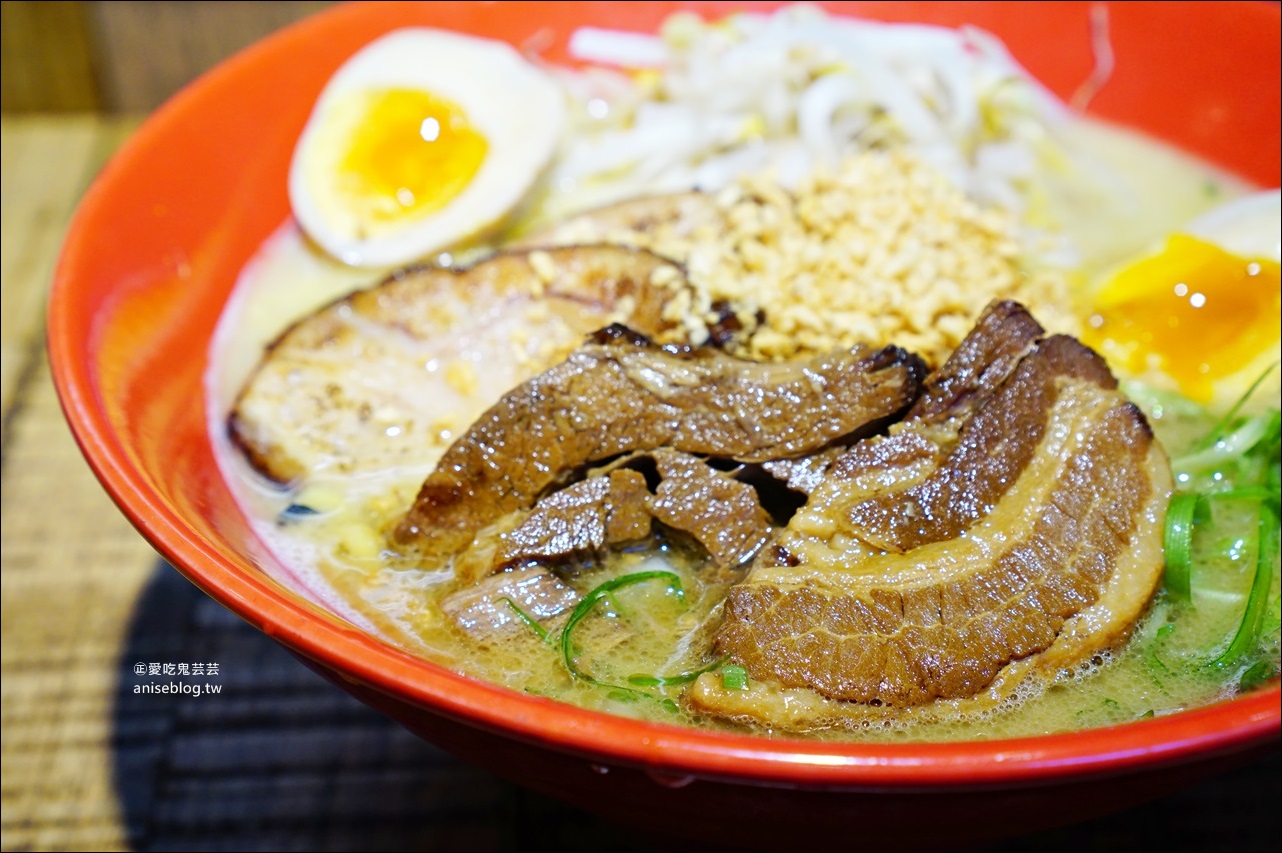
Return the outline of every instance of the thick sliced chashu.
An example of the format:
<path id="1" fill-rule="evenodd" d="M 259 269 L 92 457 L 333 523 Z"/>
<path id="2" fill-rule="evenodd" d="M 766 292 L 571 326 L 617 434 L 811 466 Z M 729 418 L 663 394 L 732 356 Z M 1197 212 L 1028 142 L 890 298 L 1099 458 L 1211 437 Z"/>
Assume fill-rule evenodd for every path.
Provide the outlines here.
<path id="1" fill-rule="evenodd" d="M 313 472 L 353 474 L 430 461 L 502 394 L 561 359 L 593 330 L 621 319 L 654 336 L 670 327 L 661 315 L 667 299 L 686 284 L 680 267 L 647 251 L 617 246 L 587 246 L 498 253 L 466 269 L 416 268 L 398 272 L 379 285 L 339 299 L 293 325 L 272 344 L 237 399 L 228 421 L 231 437 L 262 475 L 283 483 Z"/>
<path id="2" fill-rule="evenodd" d="M 501 534 L 494 566 L 499 569 L 534 563 L 568 563 L 576 560 L 593 558 L 608 547 L 643 539 L 650 535 L 652 518 L 647 507 L 648 491 L 645 476 L 639 471 L 623 468 L 585 478 L 545 497 L 511 530 Z"/>
<path id="3" fill-rule="evenodd" d="M 922 384 L 922 393 L 905 417 L 919 434 L 928 429 L 952 430 L 957 422 L 970 415 L 995 387 L 1005 380 L 1018 363 L 1046 332 L 1021 304 L 1003 299 L 989 305 L 974 326 L 942 368 L 931 373 Z M 809 496 L 826 477 L 848 448 L 836 447 L 809 456 L 772 460 L 762 464 L 762 468 L 788 488 Z M 918 434 L 872 445 L 883 455 L 910 453 L 925 440 Z M 846 459 L 846 466 L 860 457 Z"/>
<path id="4" fill-rule="evenodd" d="M 573 352 L 566 360 L 513 390 L 486 412 L 452 445 L 424 482 L 414 505 L 395 531 L 397 543 L 426 557 L 457 553 L 469 545 L 478 531 L 510 512 L 530 509 L 540 496 L 565 485 L 582 466 L 628 452 L 660 448 L 747 462 L 802 455 L 857 433 L 866 434 L 907 409 L 916 398 L 924 369 L 920 359 L 895 347 L 873 350 L 862 347 L 817 357 L 807 362 L 769 363 L 745 361 L 708 348 L 686 351 L 661 348 L 625 328 L 613 327 Z"/>
<path id="5" fill-rule="evenodd" d="M 991 705 L 1004 699 L 1030 674 L 1050 678 L 1121 642 L 1146 608 L 1161 576 L 1163 519 L 1171 488 L 1168 463 L 1139 411 L 1121 396 L 1099 356 L 1068 337 L 1048 337 L 1017 359 L 1022 343 L 1000 349 L 967 381 L 948 380 L 949 365 L 928 386 L 928 397 L 892 435 L 863 442 L 843 455 L 743 583 L 730 590 L 717 644 L 746 668 L 754 684 L 748 691 L 727 690 L 714 678 L 701 678 L 687 695 L 693 706 L 706 712 L 792 729 L 865 722 L 942 705 Z"/>
<path id="6" fill-rule="evenodd" d="M 735 472 L 719 471 L 704 460 L 666 447 L 629 455 L 544 498 L 513 529 L 501 534 L 496 567 L 534 562 L 563 564 L 583 558 L 596 559 L 606 548 L 650 537 L 653 520 L 697 544 L 718 568 L 729 569 L 743 567 L 772 535 L 770 520 L 753 487 L 735 478 Z"/>
<path id="7" fill-rule="evenodd" d="M 489 575 L 444 597 L 440 602 L 441 613 L 458 629 L 480 645 L 501 641 L 513 631 L 524 628 L 519 613 L 538 622 L 552 620 L 574 607 L 580 599 L 576 591 L 543 566 L 528 565 Z"/>

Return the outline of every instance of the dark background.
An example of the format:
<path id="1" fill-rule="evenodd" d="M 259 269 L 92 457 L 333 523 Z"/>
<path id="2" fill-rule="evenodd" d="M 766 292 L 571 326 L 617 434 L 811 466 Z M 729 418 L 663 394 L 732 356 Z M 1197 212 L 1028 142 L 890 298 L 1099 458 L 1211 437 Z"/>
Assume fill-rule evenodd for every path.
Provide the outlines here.
<path id="1" fill-rule="evenodd" d="M 28 233 L 57 237 L 70 210 L 36 205 L 36 223 L 13 220 L 8 201 L 27 190 L 5 170 L 3 507 L 4 511 L 3 850 L 96 849 L 103 845 L 142 850 L 679 850 L 688 847 L 660 815 L 648 816 L 654 832 L 637 834 L 468 766 L 416 738 L 325 682 L 274 643 L 203 595 L 157 558 L 106 499 L 71 444 L 48 386 L 37 299 L 17 299 L 14 282 L 48 282 L 55 245 L 35 246 Z M 202 71 L 275 29 L 332 4 L 325 2 L 5 2 L 0 3 L 0 108 L 7 128 L 20 121 L 36 145 L 46 125 L 77 135 L 87 116 L 109 120 L 84 131 L 101 150 L 84 156 L 85 163 L 102 159 L 149 112 Z M 1279 834 L 1279 760 L 1277 751 L 1160 800 L 1107 817 L 1068 825 L 1061 829 L 973 848 L 977 850 L 1282 850 Z M 134 695 L 134 663 L 159 660 L 219 662 L 219 696 Z M 50 574 L 55 569 L 76 580 L 74 589 Z M 65 178 L 82 189 L 89 173 Z M 1001 814 L 976 817 L 1000 825 Z"/>
<path id="2" fill-rule="evenodd" d="M 116 779 L 131 847 L 138 850 L 333 850 L 660 851 L 690 849 L 676 827 L 667 828 L 663 815 L 652 815 L 653 833 L 638 833 L 502 780 L 428 745 L 326 682 L 261 633 L 198 591 L 172 568 L 160 562 L 140 602 L 120 669 L 122 677 L 114 715 L 112 745 Z M 1278 810 L 1282 770 L 1277 752 L 1167 797 L 1117 814 L 1058 829 L 963 849 L 978 851 L 1276 851 L 1282 848 Z M 154 680 L 131 675 L 134 661 L 219 661 L 221 694 L 194 698 L 133 694 L 133 684 Z M 1000 827 L 1001 814 L 979 817 Z M 806 849 L 804 838 L 793 849 Z"/>

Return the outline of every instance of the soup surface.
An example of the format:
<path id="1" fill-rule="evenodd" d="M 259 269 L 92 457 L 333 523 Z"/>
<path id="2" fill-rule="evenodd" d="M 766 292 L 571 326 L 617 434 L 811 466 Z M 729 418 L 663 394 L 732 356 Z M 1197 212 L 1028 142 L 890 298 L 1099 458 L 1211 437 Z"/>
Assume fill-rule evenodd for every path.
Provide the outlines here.
<path id="1" fill-rule="evenodd" d="M 447 447 L 493 399 L 472 401 L 470 418 L 443 402 L 438 441 L 407 463 L 351 475 L 317 468 L 283 487 L 259 476 L 227 438 L 226 417 L 269 343 L 292 323 L 357 288 L 375 285 L 390 269 L 349 267 L 319 250 L 292 221 L 284 223 L 244 271 L 219 326 L 207 381 L 211 430 L 222 469 L 255 529 L 279 561 L 282 583 L 396 645 L 449 667 L 508 687 L 617 713 L 711 727 L 736 725 L 691 713 L 681 700 L 691 678 L 700 671 L 723 672 L 712 638 L 731 579 L 707 570 L 705 556 L 661 534 L 562 575 L 581 599 L 593 602 L 550 633 L 508 598 L 488 603 L 507 616 L 501 631 L 468 633 L 452 614 L 460 588 L 454 561 L 409 559 L 389 547 L 385 533 L 404 515 Z M 1249 536 L 1261 511 L 1251 502 L 1221 501 L 1212 508 L 1215 534 L 1193 539 L 1191 560 L 1198 574 L 1188 601 L 1161 591 L 1127 644 L 1048 684 L 1030 684 L 998 709 L 961 715 L 945 711 L 911 722 L 888 719 L 855 727 L 854 735 L 871 738 L 952 739 L 1027 735 L 1119 722 L 1205 703 L 1238 690 L 1251 666 L 1269 677 L 1277 672 L 1277 571 L 1271 573 L 1260 649 L 1227 665 L 1209 665 L 1238 627 L 1255 577 L 1256 549 Z M 1026 184 L 1037 189 L 1014 213 L 1030 234 L 1019 253 L 1031 276 L 1044 272 L 1066 282 L 1077 330 L 1091 325 L 1094 296 L 1116 267 L 1147 252 L 1190 220 L 1248 189 L 1234 179 L 1157 142 L 1080 117 L 1058 126 L 1056 145 L 1074 154 L 1076 166 L 1038 164 Z M 1168 377 L 1113 364 L 1134 399 L 1172 458 L 1189 455 L 1223 414 L 1216 400 L 1241 393 L 1244 382 L 1235 377 L 1207 408 L 1184 399 Z M 460 244 L 437 262 L 478 257 L 502 241 L 609 198 L 636 192 L 625 180 L 610 188 L 584 181 L 542 186 L 519 218 L 487 241 Z M 498 359 L 493 335 L 442 341 L 444 355 L 422 354 L 438 388 L 466 389 Z M 502 332 L 504 343 L 566 333 L 547 326 Z M 1252 403 L 1257 409 L 1278 405 L 1275 380 Z M 814 736 L 853 736 L 839 726 Z"/>

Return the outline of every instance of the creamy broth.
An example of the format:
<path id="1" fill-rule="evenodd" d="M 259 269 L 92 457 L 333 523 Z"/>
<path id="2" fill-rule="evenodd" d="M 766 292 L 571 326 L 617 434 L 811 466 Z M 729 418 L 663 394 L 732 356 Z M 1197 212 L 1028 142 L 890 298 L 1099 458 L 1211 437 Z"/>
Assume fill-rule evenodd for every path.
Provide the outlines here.
<path id="1" fill-rule="evenodd" d="M 659 569 L 676 573 L 686 594 L 679 600 L 662 579 L 617 590 L 582 622 L 575 637 L 586 650 L 578 662 L 598 683 L 569 675 L 558 649 L 524 626 L 506 632 L 504 642 L 476 646 L 449 625 L 436 602 L 451 586 L 453 567 L 399 566 L 384 548 L 379 533 L 406 510 L 445 446 L 428 449 L 417 465 L 357 478 L 315 477 L 287 492 L 259 479 L 226 439 L 225 419 L 236 394 L 268 343 L 293 321 L 351 290 L 377 282 L 385 271 L 347 268 L 323 256 L 286 222 L 245 269 L 218 328 L 207 381 L 210 428 L 220 466 L 254 528 L 279 561 L 283 581 L 326 608 L 405 649 L 487 681 L 611 712 L 700 725 L 724 725 L 683 717 L 672 703 L 639 696 L 626 679 L 637 673 L 671 675 L 692 670 L 708 661 L 717 605 L 726 588 L 703 582 L 697 564 L 665 546 L 619 554 L 571 581 L 581 595 L 613 576 Z M 1026 735 L 1113 723 L 1205 703 L 1233 691 L 1234 678 L 1182 663 L 1180 652 L 1214 648 L 1233 632 L 1249 580 L 1248 559 L 1210 553 L 1203 555 L 1219 581 L 1203 586 L 1192 609 L 1161 596 L 1129 645 L 1116 656 L 1049 688 L 1045 695 L 999 714 L 906 727 L 890 726 L 865 730 L 861 736 L 878 738 L 951 739 Z M 1083 295 L 1103 271 L 1139 252 L 1205 210 L 1245 189 L 1244 185 L 1172 149 L 1126 131 L 1094 122 L 1080 122 L 1065 132 L 1087 166 L 1076 178 L 1049 175 L 1042 210 L 1033 212 L 1034 224 L 1058 223 L 1082 253 L 1074 267 Z M 1179 452 L 1209 425 L 1202 416 L 1148 408 L 1155 430 L 1171 452 Z M 648 643 L 615 637 L 618 624 L 645 618 Z M 660 699 L 678 699 L 681 686 L 646 688 Z M 589 651 L 597 643 L 620 644 L 606 661 Z"/>

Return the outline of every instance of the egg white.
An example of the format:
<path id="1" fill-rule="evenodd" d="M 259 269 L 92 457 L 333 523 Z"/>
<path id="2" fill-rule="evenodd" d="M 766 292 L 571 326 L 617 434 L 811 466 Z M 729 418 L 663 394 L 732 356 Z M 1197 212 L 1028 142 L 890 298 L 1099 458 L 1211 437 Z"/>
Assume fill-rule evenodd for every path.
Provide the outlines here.
<path id="1" fill-rule="evenodd" d="M 1244 257 L 1263 257 L 1282 262 L 1282 191 L 1274 189 L 1240 197 L 1220 206 L 1197 218 L 1186 227 L 1188 233 L 1217 244 L 1226 251 Z"/>
<path id="2" fill-rule="evenodd" d="M 1275 189 L 1237 197 L 1204 213 L 1177 230 L 1206 241 L 1239 258 L 1264 258 L 1282 262 L 1282 193 Z M 1264 347 L 1246 360 L 1236 371 L 1222 375 L 1214 381 L 1210 399 L 1204 402 L 1212 411 L 1223 412 L 1240 401 L 1255 385 L 1256 380 L 1282 361 L 1282 339 L 1275 339 L 1274 344 Z M 1282 388 L 1275 372 L 1268 381 L 1255 389 L 1244 409 L 1249 412 L 1282 406 Z M 1156 367 L 1134 375 L 1118 366 L 1121 373 L 1171 391 L 1188 393 L 1175 377 Z M 1166 244 L 1162 241 L 1137 258 L 1128 259 L 1102 277 L 1096 286 L 1097 293 L 1107 286 L 1119 272 L 1142 258 L 1161 255 Z M 1280 320 L 1276 315 L 1265 314 L 1242 319 L 1243 323 L 1271 325 L 1275 330 Z M 1202 346 L 1194 334 L 1189 341 L 1189 347 Z"/>
<path id="3" fill-rule="evenodd" d="M 503 220 L 519 205 L 557 151 L 566 123 L 565 95 L 557 82 L 506 43 L 427 28 L 407 28 L 390 33 L 361 49 L 337 70 L 320 95 L 296 147 L 289 175 L 289 194 L 294 216 L 307 235 L 326 252 L 351 266 L 384 267 L 409 263 L 477 236 Z M 353 93 L 392 88 L 420 90 L 456 103 L 466 112 L 468 123 L 486 139 L 489 150 L 469 184 L 444 206 L 432 212 L 379 223 L 367 221 L 346 205 L 335 187 L 335 175 L 364 114 L 341 106 Z"/>
<path id="4" fill-rule="evenodd" d="M 1228 252 L 1246 258 L 1268 258 L 1282 263 L 1282 191 L 1274 189 L 1242 196 L 1215 208 L 1189 223 L 1184 230 L 1188 233 L 1213 243 Z M 1282 339 L 1262 350 L 1235 373 L 1222 378 L 1217 384 L 1211 406 L 1215 410 L 1222 411 L 1231 406 L 1244 396 L 1259 377 L 1282 361 Z M 1282 407 L 1282 387 L 1275 371 L 1267 382 L 1258 388 L 1245 407 L 1247 412 L 1262 411 L 1265 407 Z M 1276 328 L 1279 322 L 1278 316 L 1253 317 L 1250 322 L 1271 324 Z"/>

